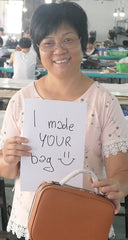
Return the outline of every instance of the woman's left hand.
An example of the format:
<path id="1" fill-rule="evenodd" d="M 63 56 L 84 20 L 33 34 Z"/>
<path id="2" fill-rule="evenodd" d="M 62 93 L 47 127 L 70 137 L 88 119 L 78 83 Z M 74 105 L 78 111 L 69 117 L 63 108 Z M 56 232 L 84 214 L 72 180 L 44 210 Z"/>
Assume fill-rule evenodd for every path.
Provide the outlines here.
<path id="1" fill-rule="evenodd" d="M 99 188 L 99 190 L 100 194 L 104 195 L 114 203 L 115 207 L 115 214 L 117 214 L 120 210 L 120 200 L 125 197 L 124 196 L 123 191 L 122 193 L 120 185 L 118 181 L 113 179 L 102 179 L 96 182 L 93 182 L 92 185 L 93 188 Z"/>

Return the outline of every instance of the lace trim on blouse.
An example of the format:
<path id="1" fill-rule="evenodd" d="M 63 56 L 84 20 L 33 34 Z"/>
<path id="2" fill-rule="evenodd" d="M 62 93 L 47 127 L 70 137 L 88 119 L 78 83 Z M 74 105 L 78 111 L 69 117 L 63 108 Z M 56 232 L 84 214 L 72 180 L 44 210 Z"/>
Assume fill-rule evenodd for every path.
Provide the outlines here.
<path id="1" fill-rule="evenodd" d="M 10 221 L 8 225 L 7 230 L 9 233 L 11 230 L 12 234 L 16 234 L 17 238 L 21 239 L 19 238 L 23 237 L 26 239 L 24 240 L 30 240 L 28 229 L 20 225 L 18 225 L 12 221 Z M 115 235 L 114 230 L 112 225 L 109 233 L 109 239 L 111 240 L 115 239 Z"/>
<path id="2" fill-rule="evenodd" d="M 12 234 L 16 234 L 17 238 L 21 239 L 19 238 L 23 237 L 25 238 L 25 240 L 29 240 L 30 239 L 28 229 L 23 226 L 17 224 L 12 221 L 9 221 L 7 228 L 8 233 L 9 232 L 12 232 Z"/>
<path id="3" fill-rule="evenodd" d="M 108 158 L 110 154 L 115 155 L 117 155 L 118 152 L 121 151 L 124 153 L 126 153 L 128 149 L 128 138 L 120 140 L 120 142 L 114 142 L 108 145 L 103 145 L 103 155 Z"/>

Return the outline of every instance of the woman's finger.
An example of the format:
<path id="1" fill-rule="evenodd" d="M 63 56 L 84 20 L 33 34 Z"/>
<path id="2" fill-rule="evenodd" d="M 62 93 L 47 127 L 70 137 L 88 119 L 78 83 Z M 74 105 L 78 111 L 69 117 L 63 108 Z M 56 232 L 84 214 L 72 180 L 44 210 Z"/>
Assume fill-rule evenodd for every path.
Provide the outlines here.
<path id="1" fill-rule="evenodd" d="M 5 149 L 10 150 L 17 150 L 26 151 L 30 151 L 32 148 L 31 147 L 27 145 L 23 145 L 18 143 L 13 143 L 15 144 L 8 144 L 5 148 Z"/>
<path id="2" fill-rule="evenodd" d="M 5 143 L 15 143 L 13 142 L 18 143 L 27 143 L 30 141 L 28 139 L 24 137 L 15 136 L 11 138 L 10 138 L 5 141 Z"/>
<path id="3" fill-rule="evenodd" d="M 115 207 L 115 214 L 118 214 L 121 208 L 120 202 L 117 200 L 112 200 L 113 203 Z"/>
<path id="4" fill-rule="evenodd" d="M 18 156 L 31 156 L 31 152 L 27 151 L 17 150 L 13 149 L 15 150 L 7 150 L 9 151 L 4 154 L 7 156 L 15 156 L 13 157 Z"/>

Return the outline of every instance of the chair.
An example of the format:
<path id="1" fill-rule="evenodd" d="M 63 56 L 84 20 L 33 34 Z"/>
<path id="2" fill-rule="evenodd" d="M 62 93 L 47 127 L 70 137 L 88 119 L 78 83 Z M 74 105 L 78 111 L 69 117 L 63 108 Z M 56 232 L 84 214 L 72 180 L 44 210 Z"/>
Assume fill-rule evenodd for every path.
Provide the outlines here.
<path id="1" fill-rule="evenodd" d="M 2 231 L 0 231 L 0 238 L 4 238 L 8 239 L 9 235 L 6 231 L 7 223 L 8 220 L 7 213 L 6 199 L 5 188 L 4 179 L 0 177 L 0 203 L 1 213 Z"/>
<path id="2" fill-rule="evenodd" d="M 2 58 L 5 58 L 6 60 L 10 58 L 11 54 L 12 53 L 8 53 L 8 54 L 2 56 Z"/>
<path id="3" fill-rule="evenodd" d="M 128 40 L 125 40 L 122 42 L 124 47 L 128 47 Z"/>

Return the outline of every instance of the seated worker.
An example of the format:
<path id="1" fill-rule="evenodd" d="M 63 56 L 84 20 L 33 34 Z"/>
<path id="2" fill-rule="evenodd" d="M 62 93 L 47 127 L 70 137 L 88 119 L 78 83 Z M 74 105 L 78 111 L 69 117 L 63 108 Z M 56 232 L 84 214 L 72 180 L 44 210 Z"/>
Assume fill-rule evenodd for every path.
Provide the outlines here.
<path id="1" fill-rule="evenodd" d="M 0 27 L 0 37 L 2 37 L 4 32 L 4 28 L 2 27 Z"/>
<path id="2" fill-rule="evenodd" d="M 32 47 L 31 49 L 31 44 L 32 44 L 30 39 L 24 37 L 20 39 L 19 44 L 19 49 L 12 53 L 9 61 L 9 65 L 13 65 L 14 72 L 13 79 L 20 80 L 20 79 L 24 80 L 25 79 L 29 79 L 34 80 L 35 78 L 36 60 L 36 54 Z"/>
<path id="3" fill-rule="evenodd" d="M 6 41 L 5 46 L 10 49 L 15 49 L 18 44 L 18 40 L 9 35 Z"/>
<path id="4" fill-rule="evenodd" d="M 22 34 L 22 37 L 31 38 L 30 35 L 30 33 L 29 28 L 27 28 L 22 32 L 21 36 Z"/>
<path id="5" fill-rule="evenodd" d="M 96 54 L 98 54 L 98 50 L 96 49 L 94 45 L 95 39 L 96 38 L 91 37 L 88 39 L 87 50 L 85 54 L 86 56 L 90 56 Z"/>
<path id="6" fill-rule="evenodd" d="M 95 44 L 95 39 L 94 37 L 90 37 L 88 40 L 86 51 L 83 56 L 81 64 L 81 69 L 97 69 L 101 68 L 100 63 L 98 59 L 98 51 L 95 47 L 94 42 Z"/>
<path id="7" fill-rule="evenodd" d="M 7 48 L 5 47 L 3 47 L 3 40 L 1 36 L 0 38 L 0 58 L 4 56 L 10 56 L 10 54 Z"/>
<path id="8" fill-rule="evenodd" d="M 0 27 L 0 37 L 2 37 L 3 41 L 3 45 L 4 47 L 7 39 L 7 34 L 4 34 L 4 28 L 2 27 Z"/>

